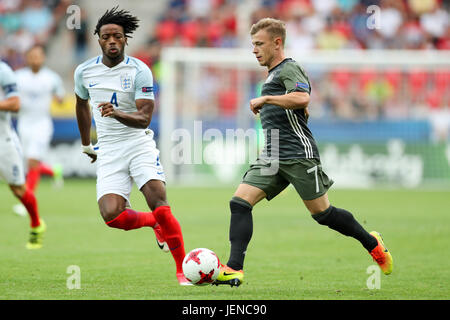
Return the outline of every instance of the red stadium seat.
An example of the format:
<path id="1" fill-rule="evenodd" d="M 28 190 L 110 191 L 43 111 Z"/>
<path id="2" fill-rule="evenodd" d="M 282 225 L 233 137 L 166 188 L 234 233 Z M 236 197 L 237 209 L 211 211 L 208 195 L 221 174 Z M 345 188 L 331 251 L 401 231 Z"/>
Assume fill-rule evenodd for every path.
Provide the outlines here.
<path id="1" fill-rule="evenodd" d="M 376 78 L 377 74 L 376 70 L 371 68 L 367 68 L 367 69 L 362 70 L 358 73 L 359 79 L 359 88 L 360 90 L 364 90 L 369 82 L 373 81 Z"/>
<path id="2" fill-rule="evenodd" d="M 426 94 L 426 102 L 430 109 L 438 109 L 441 107 L 442 103 L 442 98 L 443 96 L 441 92 L 435 89 L 435 90 L 428 91 Z"/>
<path id="3" fill-rule="evenodd" d="M 192 20 L 184 23 L 180 26 L 180 31 L 182 44 L 185 46 L 191 47 L 196 45 L 198 38 L 200 30 L 199 26 L 199 22 L 196 20 Z"/>
<path id="4" fill-rule="evenodd" d="M 229 89 L 221 90 L 218 94 L 219 106 L 221 115 L 226 116 L 231 116 L 235 114 L 237 107 L 238 101 L 237 90 L 231 88 Z"/>
<path id="5" fill-rule="evenodd" d="M 449 90 L 450 82 L 450 71 L 439 71 L 439 70 L 433 73 L 434 88 L 442 92 L 447 91 Z"/>
<path id="6" fill-rule="evenodd" d="M 176 21 L 170 20 L 164 20 L 157 24 L 155 32 L 155 34 L 157 38 L 161 44 L 166 45 L 172 44 L 177 36 L 178 32 L 178 25 Z"/>
<path id="7" fill-rule="evenodd" d="M 423 91 L 425 89 L 427 82 L 427 73 L 423 70 L 417 69 L 408 73 L 408 80 L 409 88 L 412 94 L 418 93 Z"/>
<path id="8" fill-rule="evenodd" d="M 398 90 L 401 84 L 402 74 L 400 70 L 387 70 L 386 72 L 385 70 L 384 76 L 385 78 L 388 82 L 393 88 L 396 92 Z"/>
<path id="9" fill-rule="evenodd" d="M 338 86 L 341 91 L 346 92 L 349 90 L 352 78 L 352 74 L 350 70 L 344 69 L 339 69 L 334 71 L 333 71 L 331 75 L 331 78 L 334 84 Z"/>

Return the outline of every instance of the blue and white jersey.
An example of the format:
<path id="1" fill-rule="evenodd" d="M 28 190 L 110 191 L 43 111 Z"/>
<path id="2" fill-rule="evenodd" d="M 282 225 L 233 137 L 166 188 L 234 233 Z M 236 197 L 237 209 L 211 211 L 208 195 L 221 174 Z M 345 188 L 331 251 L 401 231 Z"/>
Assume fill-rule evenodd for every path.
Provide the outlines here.
<path id="1" fill-rule="evenodd" d="M 97 135 L 99 143 L 126 140 L 145 135 L 147 129 L 131 128 L 110 117 L 102 117 L 98 105 L 103 102 L 109 102 L 115 106 L 115 108 L 127 113 L 132 113 L 137 111 L 135 100 L 140 99 L 149 99 L 154 100 L 153 85 L 153 76 L 148 66 L 138 59 L 129 56 L 125 56 L 124 60 L 116 66 L 109 68 L 102 63 L 102 56 L 98 56 L 87 61 L 79 65 L 75 71 L 74 78 L 76 95 L 82 99 L 88 99 L 91 107 L 96 125 Z"/>
<path id="2" fill-rule="evenodd" d="M 19 96 L 17 89 L 17 85 L 15 73 L 13 71 L 6 63 L 0 61 L 0 101 L 14 96 Z M 9 136 L 11 129 L 11 116 L 9 111 L 0 111 L 0 137 L 5 136 Z"/>

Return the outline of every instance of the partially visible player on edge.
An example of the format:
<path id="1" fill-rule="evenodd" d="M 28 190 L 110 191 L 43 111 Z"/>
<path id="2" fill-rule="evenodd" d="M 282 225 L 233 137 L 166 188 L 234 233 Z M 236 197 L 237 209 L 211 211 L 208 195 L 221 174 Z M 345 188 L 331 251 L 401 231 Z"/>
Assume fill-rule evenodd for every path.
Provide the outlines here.
<path id="1" fill-rule="evenodd" d="M 26 245 L 27 249 L 38 249 L 42 247 L 43 235 L 46 230 L 46 226 L 43 220 L 39 217 L 37 201 L 33 191 L 28 188 L 25 184 L 25 178 L 22 153 L 19 140 L 15 132 L 11 126 L 11 116 L 10 112 L 18 112 L 20 108 L 20 102 L 15 74 L 9 66 L 3 62 L 0 62 L 0 85 L 4 94 L 0 99 L 0 176 L 4 178 L 7 182 L 14 195 L 18 198 L 25 207 L 29 215 L 31 222 L 31 227 L 30 238 Z"/>
<path id="2" fill-rule="evenodd" d="M 21 106 L 18 116 L 18 122 L 17 127 L 26 160 L 27 160 L 28 171 L 26 177 L 27 186 L 34 191 L 39 183 L 41 174 L 53 177 L 57 186 L 61 186 L 63 182 L 61 169 L 60 165 L 55 165 L 53 168 L 45 164 L 42 160 L 48 152 L 53 133 L 53 124 L 50 112 L 51 102 L 54 97 L 59 104 L 63 102 L 65 91 L 62 79 L 55 72 L 44 66 L 45 60 L 45 55 L 44 48 L 39 45 L 35 45 L 26 52 L 26 59 L 27 67 L 20 69 L 16 71 L 18 89 L 21 102 Z"/>
<path id="3" fill-rule="evenodd" d="M 128 12 L 116 7 L 107 11 L 98 21 L 94 34 L 99 34 L 98 42 L 104 54 L 86 61 L 78 66 L 74 73 L 76 101 L 76 114 L 82 142 L 82 150 L 94 161 L 98 160 L 97 169 L 97 198 L 100 212 L 105 222 L 109 227 L 129 230 L 145 227 L 153 227 L 160 249 L 168 247 L 176 263 L 176 276 L 180 285 L 189 285 L 182 272 L 182 263 L 185 256 L 184 242 L 180 225 L 172 213 L 166 197 L 165 178 L 152 132 L 148 127 L 151 121 L 154 106 L 153 79 L 150 69 L 138 59 L 125 55 L 124 49 L 128 39 L 138 25 L 139 20 Z M 143 194 L 152 212 L 139 212 L 129 209 L 129 199 L 133 180 Z M 90 140 L 91 110 L 96 124 L 98 142 L 95 151 Z"/>
<path id="4" fill-rule="evenodd" d="M 251 27 L 253 53 L 261 66 L 268 67 L 268 76 L 263 86 L 261 96 L 250 101 L 250 109 L 255 114 L 259 113 L 263 129 L 267 130 L 265 146 L 256 163 L 250 166 L 230 202 L 231 217 L 229 234 L 231 245 L 229 259 L 226 265 L 221 266 L 220 272 L 215 284 L 241 285 L 244 277 L 243 267 L 246 250 L 253 234 L 252 210 L 255 205 L 264 198 L 271 200 L 290 184 L 294 186 L 312 216 L 317 222 L 345 235 L 357 239 L 370 254 L 386 275 L 392 273 L 393 261 L 391 255 L 384 245 L 380 234 L 374 231 L 369 233 L 359 224 L 350 212 L 330 205 L 327 192 L 333 183 L 322 169 L 317 146 L 307 124 L 308 113 L 307 108 L 310 100 L 311 86 L 308 77 L 302 67 L 294 60 L 284 56 L 284 46 L 286 31 L 284 22 L 270 18 L 263 18 Z"/>

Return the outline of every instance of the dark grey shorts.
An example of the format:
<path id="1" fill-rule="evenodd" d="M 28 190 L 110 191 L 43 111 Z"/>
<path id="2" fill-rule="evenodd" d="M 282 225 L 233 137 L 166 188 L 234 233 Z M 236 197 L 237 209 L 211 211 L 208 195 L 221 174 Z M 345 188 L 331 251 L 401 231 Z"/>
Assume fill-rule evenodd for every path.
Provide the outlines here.
<path id="1" fill-rule="evenodd" d="M 243 177 L 242 183 L 254 186 L 262 190 L 266 193 L 267 200 L 271 200 L 290 184 L 292 184 L 300 196 L 304 200 L 312 200 L 324 195 L 331 186 L 333 182 L 322 169 L 322 166 L 319 159 L 299 159 L 277 160 L 270 160 L 258 159 L 256 163 L 252 164 Z"/>

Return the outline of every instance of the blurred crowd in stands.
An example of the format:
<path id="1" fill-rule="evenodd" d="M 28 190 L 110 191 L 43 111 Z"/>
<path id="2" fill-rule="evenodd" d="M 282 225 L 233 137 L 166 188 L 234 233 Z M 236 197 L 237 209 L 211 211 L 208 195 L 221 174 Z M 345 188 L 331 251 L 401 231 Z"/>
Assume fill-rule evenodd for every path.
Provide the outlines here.
<path id="1" fill-rule="evenodd" d="M 450 29 L 449 16 L 450 2 L 441 0 L 259 0 L 251 13 L 250 24 L 264 17 L 272 17 L 285 20 L 287 28 L 286 49 L 297 53 L 312 49 L 335 50 L 345 49 L 368 50 L 376 49 L 419 50 L 450 50 Z M 368 66 L 365 70 L 335 69 L 328 72 L 317 72 L 309 70 L 313 90 L 311 116 L 338 119 L 361 120 L 392 119 L 415 119 L 428 118 L 431 110 L 439 114 L 436 118 L 448 128 L 450 124 L 449 111 L 439 112 L 443 108 L 448 109 L 449 102 L 450 70 L 403 70 L 396 68 L 381 70 Z M 147 50 L 139 52 L 144 58 L 147 51 L 147 62 L 158 70 L 158 51 L 163 46 L 206 47 L 249 47 L 249 37 L 240 40 L 238 29 L 238 11 L 242 2 L 235 0 L 171 0 L 150 37 Z M 214 83 L 220 82 L 209 109 L 213 105 L 217 106 L 219 114 L 226 116 L 233 115 L 239 103 L 237 81 L 224 81 L 217 70 L 210 68 L 203 83 L 209 87 Z M 377 24 L 370 28 L 368 17 L 379 13 Z M 376 5 L 379 12 L 367 10 L 370 5 Z M 229 79 L 237 78 L 230 75 Z"/>
<path id="2" fill-rule="evenodd" d="M 250 8 L 246 22 L 251 24 L 264 17 L 272 17 L 285 20 L 287 28 L 286 48 L 296 53 L 312 49 L 335 50 L 347 49 L 366 50 L 380 49 L 419 50 L 450 50 L 450 26 L 449 19 L 450 1 L 444 0 L 256 0 L 252 1 L 228 0 L 167 0 L 167 6 L 156 22 L 147 39 L 138 50 L 128 53 L 147 63 L 153 71 L 157 94 L 160 75 L 160 50 L 166 46 L 234 48 L 239 47 L 251 47 L 248 32 L 250 25 L 240 29 L 239 18 L 242 10 Z M 421 118 L 430 110 L 448 109 L 449 103 L 450 70 L 446 69 L 434 71 L 420 69 L 406 72 L 400 69 L 378 70 L 369 67 L 365 70 L 356 71 L 340 69 L 319 73 L 307 69 L 312 81 L 314 110 L 310 110 L 312 117 L 331 116 L 336 118 L 358 120 L 388 118 Z M 0 0 L 0 56 L 15 69 L 23 65 L 23 52 L 34 42 L 46 44 L 71 1 L 63 0 Z M 217 87 L 213 101 L 221 114 L 230 115 L 236 110 L 238 102 L 236 82 L 231 80 Z M 74 65 L 87 58 L 86 53 L 88 33 L 85 25 L 74 32 Z M 212 67 L 206 77 L 209 83 L 214 83 L 222 76 Z M 371 28 L 367 23 L 371 15 L 377 20 Z M 376 10 L 368 11 L 370 5 L 377 5 Z M 86 22 L 85 11 L 81 21 Z M 144 15 L 133 11 L 142 19 Z M 239 34 L 239 30 L 244 30 L 244 34 Z"/>
<path id="3" fill-rule="evenodd" d="M 60 19 L 64 17 L 67 6 L 70 1 L 62 0 L 0 0 L 0 57 L 10 65 L 14 69 L 24 66 L 24 52 L 34 44 L 41 44 L 45 46 L 49 39 L 57 30 L 57 24 Z"/>
<path id="4" fill-rule="evenodd" d="M 302 50 L 313 49 L 342 49 L 346 48 L 359 49 L 450 49 L 449 3 L 442 0 L 260 0 L 252 2 L 258 4 L 251 14 L 251 24 L 264 17 L 273 17 L 286 21 L 288 32 L 287 48 Z M 241 45 L 238 39 L 237 20 L 237 10 L 241 10 L 240 5 L 246 1 L 230 0 L 170 0 L 167 9 L 159 20 L 153 35 L 162 45 L 200 47 L 237 47 Z M 380 28 L 368 29 L 367 24 L 368 17 L 371 13 L 366 10 L 370 5 L 377 5 L 380 10 Z"/>

